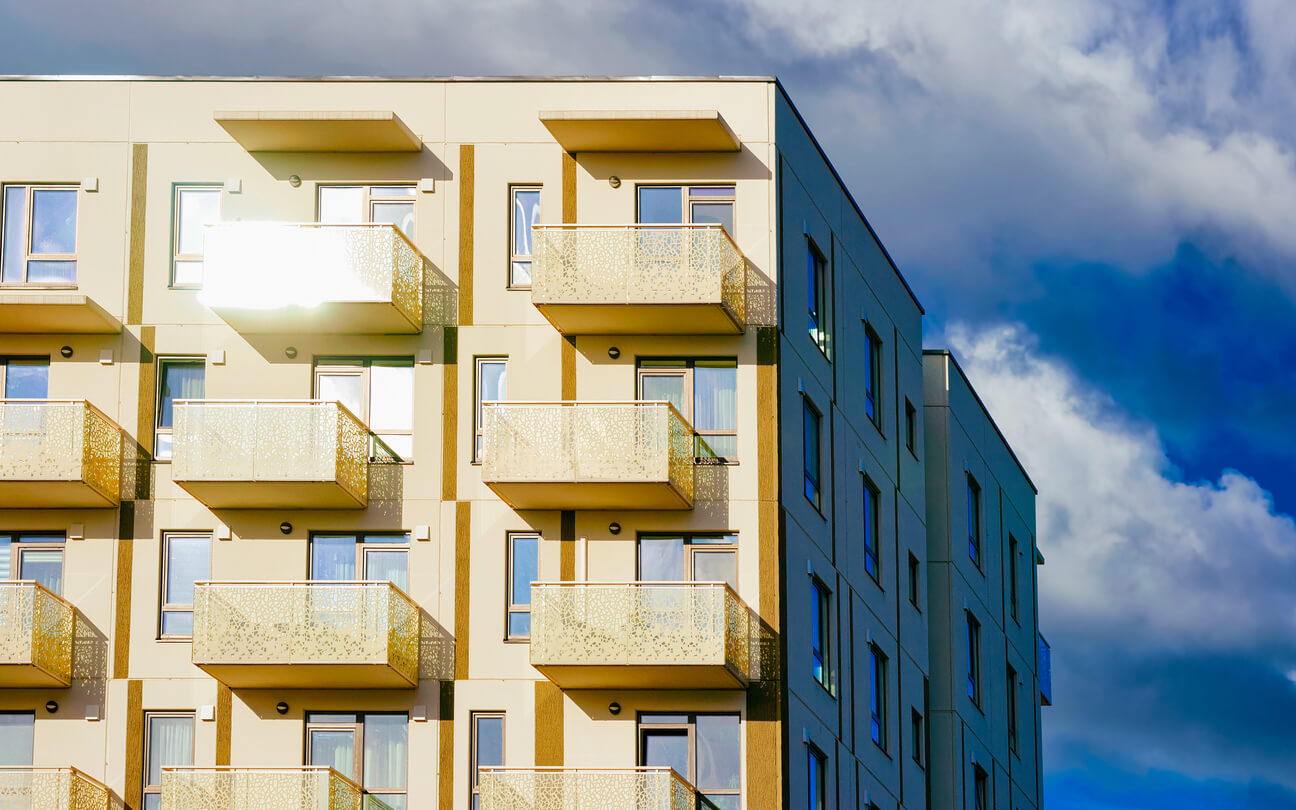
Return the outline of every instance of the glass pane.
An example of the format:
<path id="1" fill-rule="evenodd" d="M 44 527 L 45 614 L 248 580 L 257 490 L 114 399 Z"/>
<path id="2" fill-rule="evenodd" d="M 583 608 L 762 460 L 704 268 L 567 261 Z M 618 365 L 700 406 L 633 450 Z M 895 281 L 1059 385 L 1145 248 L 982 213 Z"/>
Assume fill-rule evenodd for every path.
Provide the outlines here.
<path id="1" fill-rule="evenodd" d="M 644 765 L 651 767 L 671 767 L 687 780 L 691 775 L 689 767 L 689 746 L 687 734 L 684 730 L 652 730 L 643 732 L 643 747 Z"/>
<path id="2" fill-rule="evenodd" d="M 161 631 L 164 636 L 191 636 L 193 629 L 193 613 L 189 611 L 164 611 L 162 615 Z"/>
<path id="3" fill-rule="evenodd" d="M 0 766 L 33 766 L 34 738 L 34 713 L 0 713 Z"/>
<path id="4" fill-rule="evenodd" d="M 408 590 L 408 554 L 402 550 L 371 550 L 365 552 L 365 578 L 369 581 L 388 581 L 403 590 Z"/>
<path id="5" fill-rule="evenodd" d="M 61 594 L 63 557 L 62 550 L 38 549 L 25 549 L 19 548 L 19 579 L 34 580 L 55 594 Z"/>
<path id="6" fill-rule="evenodd" d="M 158 459 L 170 459 L 172 455 L 172 434 L 168 432 L 164 433 L 159 432 L 156 436 L 156 448 L 155 457 Z"/>
<path id="7" fill-rule="evenodd" d="M 734 196 L 736 187 L 730 186 L 702 187 L 698 186 L 694 186 L 689 188 L 689 193 L 691 197 L 719 197 Z"/>
<path id="8" fill-rule="evenodd" d="M 306 719 L 308 723 L 319 724 L 330 724 L 353 723 L 357 722 L 357 715 L 353 713 L 307 712 Z"/>
<path id="9" fill-rule="evenodd" d="M 538 560 L 539 538 L 534 536 L 522 536 L 512 538 L 511 578 L 512 582 L 510 600 L 513 605 L 531 605 L 531 583 L 538 580 Z"/>
<path id="10" fill-rule="evenodd" d="M 739 719 L 737 715 L 699 715 L 696 720 L 697 770 L 696 787 L 702 790 L 725 789 L 738 789 L 741 785 L 741 753 Z"/>
<path id="11" fill-rule="evenodd" d="M 669 538 L 641 537 L 639 541 L 639 580 L 646 581 L 678 582 L 684 580 L 683 547 L 683 539 L 679 537 Z"/>
<path id="12" fill-rule="evenodd" d="M 692 560 L 693 564 L 693 580 L 705 582 L 724 581 L 736 590 L 736 553 L 732 551 L 708 551 L 694 551 Z"/>
<path id="13" fill-rule="evenodd" d="M 391 197 L 406 196 L 411 197 L 415 195 L 415 186 L 374 186 L 370 188 L 370 193 L 372 197 Z"/>
<path id="14" fill-rule="evenodd" d="M 481 767 L 502 766 L 504 762 L 503 753 L 503 717 L 477 717 L 475 728 L 475 740 L 476 766 Z"/>
<path id="15" fill-rule="evenodd" d="M 640 716 L 639 721 L 641 725 L 648 724 L 684 724 L 688 722 L 688 715 L 660 714 L 644 714 Z"/>
<path id="16" fill-rule="evenodd" d="M 204 243 L 204 226 L 220 222 L 220 191 L 216 189 L 180 189 L 178 193 L 178 209 L 179 224 L 177 238 L 177 253 L 183 255 L 202 255 Z"/>
<path id="17" fill-rule="evenodd" d="M 740 810 L 741 804 L 741 794 L 728 794 L 726 795 L 706 795 L 703 797 L 708 804 L 706 810 Z"/>
<path id="18" fill-rule="evenodd" d="M 148 734 L 148 771 L 147 784 L 155 786 L 160 785 L 161 767 L 184 767 L 192 764 L 193 742 L 193 717 L 149 717 Z"/>
<path id="19" fill-rule="evenodd" d="M 340 581 L 355 580 L 356 541 L 353 536 L 316 536 L 310 540 L 311 556 L 311 580 Z"/>
<path id="20" fill-rule="evenodd" d="M 641 378 L 641 399 L 651 401 L 669 401 L 687 420 L 690 416 L 690 409 L 686 407 L 684 396 L 685 383 L 683 374 L 676 375 L 668 374 L 643 374 Z"/>
<path id="21" fill-rule="evenodd" d="M 692 222 L 696 224 L 717 224 L 722 225 L 728 234 L 733 235 L 733 203 L 692 203 L 691 208 L 691 214 Z"/>
<path id="22" fill-rule="evenodd" d="M 413 233 L 414 208 L 413 203 L 372 203 L 372 222 L 395 225 L 407 238 L 412 240 Z"/>
<path id="23" fill-rule="evenodd" d="M 369 427 L 376 432 L 383 430 L 412 430 L 413 390 L 414 367 L 408 364 L 392 365 L 375 363 L 371 369 L 371 385 L 369 419 Z"/>
<path id="24" fill-rule="evenodd" d="M 9 186 L 4 188 L 4 213 L 3 234 L 0 238 L 3 248 L 3 253 L 0 257 L 0 279 L 4 282 L 16 283 L 24 281 L 23 242 L 26 219 L 26 188 L 21 186 Z"/>
<path id="25" fill-rule="evenodd" d="M 638 221 L 645 224 L 678 224 L 683 223 L 682 192 L 680 187 L 641 186 L 638 190 L 638 200 L 639 204 Z"/>
<path id="26" fill-rule="evenodd" d="M 27 281 L 31 283 L 74 283 L 76 278 L 76 261 L 29 261 L 27 267 Z"/>
<path id="27" fill-rule="evenodd" d="M 178 399 L 202 399 L 205 391 L 205 369 L 201 362 L 194 363 L 164 363 L 163 368 L 163 378 L 159 416 L 159 427 L 171 428 L 173 424 L 173 400 Z"/>
<path id="28" fill-rule="evenodd" d="M 407 797 L 403 794 L 364 794 L 363 799 L 362 810 L 406 810 L 407 804 Z"/>
<path id="29" fill-rule="evenodd" d="M 381 434 L 377 437 L 386 447 L 375 446 L 373 454 L 375 458 L 385 458 L 389 456 L 388 451 L 395 454 L 401 461 L 410 461 L 413 457 L 413 436 L 409 434 Z"/>
<path id="30" fill-rule="evenodd" d="M 737 459 L 737 437 L 731 434 L 727 435 L 721 434 L 709 434 L 697 437 L 697 445 L 695 454 L 698 458 L 715 457 L 723 459 Z"/>
<path id="31" fill-rule="evenodd" d="M 161 797 L 160 793 L 148 793 L 144 795 L 144 810 L 161 810 Z"/>
<path id="32" fill-rule="evenodd" d="M 203 276 L 203 261 L 175 261 L 173 284 L 178 285 L 201 285 Z"/>
<path id="33" fill-rule="evenodd" d="M 0 535 L 0 581 L 2 581 L 10 579 L 10 551 L 12 543 L 12 538 L 7 535 Z"/>
<path id="34" fill-rule="evenodd" d="M 694 395 L 693 426 L 700 431 L 730 431 L 736 429 L 736 385 L 737 371 L 736 366 L 705 366 L 699 363 L 694 371 Z"/>
<path id="35" fill-rule="evenodd" d="M 529 611 L 527 612 L 510 612 L 508 618 L 508 636 L 514 638 L 530 637 L 531 615 Z"/>
<path id="36" fill-rule="evenodd" d="M 513 196 L 513 211 L 512 253 L 517 256 L 532 256 L 532 226 L 539 224 L 540 206 L 540 190 L 515 190 Z"/>
<path id="37" fill-rule="evenodd" d="M 325 223 L 361 223 L 364 218 L 364 189 L 360 187 L 327 186 L 320 189 L 319 221 Z"/>
<path id="38" fill-rule="evenodd" d="M 347 729 L 311 729 L 308 756 L 310 765 L 331 767 L 354 781 L 357 777 L 355 770 L 355 754 L 354 731 Z"/>
<path id="39" fill-rule="evenodd" d="M 47 254 L 76 254 L 76 233 L 77 191 L 73 189 L 45 189 L 34 191 L 32 195 L 32 219 L 30 253 L 34 255 Z"/>
<path id="40" fill-rule="evenodd" d="M 329 401 L 339 401 L 351 411 L 359 419 L 364 419 L 364 412 L 362 395 L 363 387 L 362 374 L 357 373 L 322 373 L 317 375 L 317 397 L 322 400 Z"/>
<path id="41" fill-rule="evenodd" d="M 507 361 L 500 360 L 480 363 L 479 377 L 479 402 L 502 401 L 506 399 L 507 391 Z"/>
<path id="42" fill-rule="evenodd" d="M 528 261 L 515 261 L 511 263 L 510 286 L 523 287 L 531 285 L 532 281 L 532 262 Z"/>
<path id="43" fill-rule="evenodd" d="M 193 605 L 194 580 L 205 579 L 211 577 L 211 542 L 205 537 L 168 537 L 167 542 L 167 576 L 165 602 L 170 605 Z"/>
<path id="44" fill-rule="evenodd" d="M 49 367 L 48 362 L 10 361 L 5 370 L 4 380 L 5 384 L 3 395 L 8 398 L 23 398 L 44 399 L 48 397 L 48 377 Z"/>
<path id="45" fill-rule="evenodd" d="M 364 778 L 362 786 L 367 789 L 404 789 L 406 784 L 407 736 L 408 719 L 406 715 L 367 715 L 364 720 L 364 750 L 363 754 Z"/>

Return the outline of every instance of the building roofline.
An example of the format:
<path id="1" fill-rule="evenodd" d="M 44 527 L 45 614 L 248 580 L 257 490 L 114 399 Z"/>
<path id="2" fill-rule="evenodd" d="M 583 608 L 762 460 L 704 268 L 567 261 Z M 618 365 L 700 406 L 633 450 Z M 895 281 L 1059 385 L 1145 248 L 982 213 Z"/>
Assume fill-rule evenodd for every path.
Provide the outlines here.
<path id="1" fill-rule="evenodd" d="M 993 428 L 1004 446 L 1031 488 L 1034 494 L 1038 495 L 1039 491 L 1010 444 L 1006 439 L 990 412 L 971 383 L 966 373 L 950 349 L 932 349 L 924 348 L 921 353 L 925 356 L 943 356 L 947 358 L 960 375 Z"/>
<path id="2" fill-rule="evenodd" d="M 836 180 L 857 214 L 881 250 L 888 263 L 921 314 L 926 315 L 924 308 L 891 255 L 876 232 L 822 146 L 792 100 L 790 94 L 775 76 L 772 81 L 783 97 Z"/>
<path id="3" fill-rule="evenodd" d="M 322 75 L 288 76 L 177 75 L 41 74 L 0 75 L 0 81 L 129 81 L 152 82 L 157 81 L 200 82 L 349 82 L 438 83 L 479 82 L 485 83 L 560 82 L 737 82 L 778 83 L 775 76 L 671 76 L 667 75 L 613 76 L 600 75 L 578 76 L 377 76 Z"/>

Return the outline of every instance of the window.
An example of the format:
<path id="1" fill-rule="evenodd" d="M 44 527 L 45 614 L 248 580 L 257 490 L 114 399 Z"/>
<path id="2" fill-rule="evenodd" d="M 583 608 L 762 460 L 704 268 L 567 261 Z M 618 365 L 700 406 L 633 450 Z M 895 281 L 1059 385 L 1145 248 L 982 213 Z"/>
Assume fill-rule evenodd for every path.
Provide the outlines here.
<path id="1" fill-rule="evenodd" d="M 539 535 L 527 533 L 511 533 L 507 536 L 508 574 L 507 591 L 508 595 L 506 632 L 508 639 L 529 639 L 531 624 L 531 583 L 538 580 L 538 557 L 540 541 Z"/>
<path id="2" fill-rule="evenodd" d="M 509 191 L 510 195 L 510 265 L 508 287 L 515 289 L 530 289 L 532 274 L 533 226 L 540 224 L 540 204 L 541 188 L 537 186 L 512 186 Z"/>
<path id="3" fill-rule="evenodd" d="M 887 658 L 876 645 L 871 645 L 870 650 L 870 659 L 872 679 L 871 712 L 871 727 L 872 739 L 883 751 L 887 750 L 887 714 L 886 710 L 887 698 Z"/>
<path id="4" fill-rule="evenodd" d="M 77 266 L 77 188 L 70 186 L 26 186 L 10 185 L 3 187 L 3 233 L 0 237 L 0 282 L 8 284 L 57 285 L 75 283 Z"/>
<path id="5" fill-rule="evenodd" d="M 1018 581 L 1019 577 L 1018 566 L 1018 557 L 1020 553 L 1018 541 L 1011 533 L 1009 539 L 1009 562 L 1008 569 L 1010 613 L 1012 619 L 1020 624 L 1019 611 L 1019 592 Z"/>
<path id="6" fill-rule="evenodd" d="M 13 399 L 48 399 L 49 358 L 0 358 L 0 398 Z"/>
<path id="7" fill-rule="evenodd" d="M 989 810 L 990 806 L 989 801 L 989 782 L 987 772 L 978 765 L 974 765 L 974 802 L 975 810 Z"/>
<path id="8" fill-rule="evenodd" d="M 905 444 L 907 449 L 916 457 L 916 409 L 907 397 L 905 403 Z"/>
<path id="9" fill-rule="evenodd" d="M 473 712 L 470 721 L 471 744 L 470 749 L 470 761 L 471 807 L 475 810 L 479 808 L 479 773 L 481 768 L 492 767 L 502 767 L 505 761 L 504 754 L 504 726 L 505 716 L 503 712 Z"/>
<path id="10" fill-rule="evenodd" d="M 484 418 L 483 403 L 503 401 L 507 398 L 507 358 L 477 358 L 476 363 L 475 443 L 473 461 L 481 462 L 484 443 Z"/>
<path id="11" fill-rule="evenodd" d="M 737 556 L 737 534 L 692 535 L 641 535 L 638 541 L 638 580 L 649 582 L 725 582 L 736 589 Z"/>
<path id="12" fill-rule="evenodd" d="M 172 454 L 173 404 L 177 399 L 202 399 L 205 394 L 205 360 L 201 358 L 172 358 L 159 361 L 159 385 L 155 447 L 155 457 L 160 460 L 170 459 Z"/>
<path id="13" fill-rule="evenodd" d="M 20 580 L 35 581 L 56 595 L 62 595 L 64 548 L 65 535 L 48 533 L 0 533 L 0 580 Z"/>
<path id="14" fill-rule="evenodd" d="M 1007 710 L 1008 744 L 1009 750 L 1015 754 L 1019 753 L 1018 745 L 1019 739 L 1018 712 L 1017 688 L 1018 684 L 1018 673 L 1012 665 L 1006 665 L 1007 680 Z"/>
<path id="15" fill-rule="evenodd" d="M 969 537 L 969 555 L 976 566 L 980 569 L 982 562 L 981 497 L 981 488 L 971 474 L 967 474 L 968 527 Z"/>
<path id="16" fill-rule="evenodd" d="M 925 732 L 923 715 L 915 708 L 911 708 L 911 754 L 913 761 L 921 767 L 925 766 Z"/>
<path id="17" fill-rule="evenodd" d="M 644 185 L 637 188 L 637 221 L 642 224 L 713 224 L 722 226 L 731 237 L 734 232 L 734 210 L 735 186 L 654 186 Z"/>
<path id="18" fill-rule="evenodd" d="M 365 793 L 371 795 L 381 803 L 365 801 L 365 807 L 388 807 L 394 810 L 406 810 L 407 745 L 408 715 L 401 713 L 354 713 L 308 712 L 306 716 L 307 765 L 329 766 L 361 785 Z"/>
<path id="19" fill-rule="evenodd" d="M 908 580 L 909 600 L 914 607 L 921 610 L 921 564 L 918 558 L 911 551 L 908 556 Z"/>
<path id="20" fill-rule="evenodd" d="M 25 766 L 33 766 L 34 748 L 34 712 L 7 712 L 0 712 L 0 767 Z"/>
<path id="21" fill-rule="evenodd" d="M 808 807 L 812 810 L 827 810 L 827 758 L 825 754 L 812 744 L 807 744 L 808 758 Z"/>
<path id="22" fill-rule="evenodd" d="M 803 398 L 804 484 L 805 496 L 816 509 L 820 509 L 821 453 L 821 415 L 808 398 Z"/>
<path id="23" fill-rule="evenodd" d="M 981 703 L 981 675 L 980 624 L 969 611 L 967 619 L 967 693 L 972 702 L 979 707 Z"/>
<path id="24" fill-rule="evenodd" d="M 640 359 L 638 371 L 639 399 L 670 402 L 693 428 L 695 435 L 695 455 L 697 459 L 717 458 L 732 462 L 737 460 L 737 362 L 735 358 L 713 359 Z"/>
<path id="25" fill-rule="evenodd" d="M 829 320 L 827 309 L 827 287 L 828 261 L 812 240 L 807 237 L 807 290 L 808 312 L 808 332 L 811 339 L 826 357 L 830 357 Z"/>
<path id="26" fill-rule="evenodd" d="M 882 399 L 882 372 L 883 364 L 882 343 L 880 339 L 871 328 L 866 327 L 866 334 L 865 403 L 866 415 L 880 431 L 883 424 Z"/>
<path id="27" fill-rule="evenodd" d="M 210 578 L 210 562 L 211 544 L 209 534 L 163 534 L 162 590 L 163 594 L 160 621 L 160 635 L 164 638 L 186 638 L 192 635 L 193 621 L 194 582 Z"/>
<path id="28" fill-rule="evenodd" d="M 639 747 L 640 765 L 647 767 L 672 767 L 695 787 L 700 795 L 697 807 L 712 810 L 739 810 L 742 799 L 742 733 L 739 714 L 675 713 L 641 713 L 639 717 Z"/>
<path id="29" fill-rule="evenodd" d="M 193 765 L 194 743 L 194 717 L 193 713 L 146 712 L 144 720 L 144 810 L 161 810 L 161 768 L 166 767 L 185 767 Z"/>
<path id="30" fill-rule="evenodd" d="M 319 222 L 331 224 L 348 224 L 371 223 L 395 225 L 407 239 L 413 240 L 415 185 L 365 186 L 328 186 L 319 186 Z"/>
<path id="31" fill-rule="evenodd" d="M 864 560 L 866 573 L 881 587 L 879 551 L 881 542 L 881 526 L 879 512 L 879 492 L 867 476 L 864 478 L 863 497 L 864 508 L 863 512 L 864 544 Z"/>
<path id="32" fill-rule="evenodd" d="M 315 397 L 321 400 L 342 402 L 376 436 L 371 454 L 376 458 L 389 458 L 393 456 L 398 460 L 409 461 L 413 458 L 413 408 L 414 366 L 411 358 L 370 359 L 360 358 L 317 358 L 315 372 Z"/>
<path id="33" fill-rule="evenodd" d="M 310 579 L 314 581 L 388 581 L 402 590 L 408 590 L 408 555 L 409 535 L 404 533 L 388 534 L 340 534 L 313 534 L 310 539 Z"/>
<path id="34" fill-rule="evenodd" d="M 177 185 L 174 192 L 173 257 L 172 285 L 177 287 L 197 286 L 202 284 L 205 226 L 220 222 L 221 188 L 213 186 Z"/>
<path id="35" fill-rule="evenodd" d="M 829 651 L 830 647 L 830 603 L 831 595 L 826 586 L 818 578 L 812 578 L 811 630 L 812 650 L 812 674 L 815 680 L 831 691 Z"/>

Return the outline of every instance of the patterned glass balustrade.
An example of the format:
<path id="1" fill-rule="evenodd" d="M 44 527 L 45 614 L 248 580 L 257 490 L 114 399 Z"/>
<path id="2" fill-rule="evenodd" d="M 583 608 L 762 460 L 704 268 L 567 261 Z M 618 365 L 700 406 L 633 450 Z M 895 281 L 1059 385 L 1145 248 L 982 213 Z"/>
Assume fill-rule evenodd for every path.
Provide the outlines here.
<path id="1" fill-rule="evenodd" d="M 420 609 L 408 596 L 390 582 L 200 582 L 195 585 L 191 662 L 232 688 L 403 688 L 416 686 L 419 679 Z"/>
<path id="2" fill-rule="evenodd" d="M 757 624 L 745 603 L 725 583 L 532 583 L 530 663 L 561 688 L 743 688 L 750 682 L 755 669 L 752 652 Z"/>
<path id="3" fill-rule="evenodd" d="M 172 479 L 210 508 L 318 508 L 325 509 L 364 508 L 368 501 L 369 429 L 341 403 L 320 401 L 178 400 L 174 403 Z"/>
<path id="4" fill-rule="evenodd" d="M 0 399 L 0 508 L 114 507 L 119 503 L 122 436 L 120 428 L 98 409 L 84 401 L 67 401 Z"/>
<path id="5" fill-rule="evenodd" d="M 632 225 L 610 226 L 564 225 L 533 228 L 532 302 L 555 327 L 567 334 L 738 334 L 744 331 L 746 314 L 746 259 L 727 233 L 718 225 Z"/>
<path id="6" fill-rule="evenodd" d="M 75 614 L 74 607 L 38 583 L 30 581 L 0 581 L 0 687 L 68 687 L 71 682 Z"/>
<path id="7" fill-rule="evenodd" d="M 677 772 L 669 768 L 640 767 L 623 769 L 505 768 L 482 768 L 479 777 L 480 810 L 605 810 L 612 807 L 621 810 L 694 810 L 696 805 L 695 790 Z"/>
<path id="8" fill-rule="evenodd" d="M 110 807 L 110 793 L 105 785 L 74 768 L 0 767 L 0 808 L 7 810 L 106 810 Z"/>
<path id="9" fill-rule="evenodd" d="M 352 334 L 419 333 L 423 325 L 424 257 L 394 225 L 239 222 L 209 226 L 205 231 L 204 276 L 200 299 L 235 329 L 247 333 L 302 332 Z"/>
<path id="10" fill-rule="evenodd" d="M 1051 647 L 1041 633 L 1038 637 L 1038 659 L 1037 664 L 1040 689 L 1040 702 L 1042 706 L 1052 706 L 1051 661 Z"/>
<path id="11" fill-rule="evenodd" d="M 161 810 L 269 810 L 363 810 L 385 810 L 387 806 L 365 795 L 358 784 L 329 767 L 306 766 L 299 768 L 162 768 Z"/>
<path id="12" fill-rule="evenodd" d="M 692 428 L 668 402 L 548 402 L 502 402 L 483 405 L 483 481 L 514 509 L 690 509 L 694 504 L 694 449 Z"/>

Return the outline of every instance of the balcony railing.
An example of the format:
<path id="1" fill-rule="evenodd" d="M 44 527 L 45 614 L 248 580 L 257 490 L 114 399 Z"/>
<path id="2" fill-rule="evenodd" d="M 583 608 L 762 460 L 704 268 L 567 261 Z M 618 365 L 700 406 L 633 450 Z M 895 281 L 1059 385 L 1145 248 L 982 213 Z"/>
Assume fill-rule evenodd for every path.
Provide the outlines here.
<path id="1" fill-rule="evenodd" d="M 359 785 L 330 767 L 307 766 L 299 768 L 163 768 L 161 783 L 161 810 L 263 810 L 267 808 L 302 810 L 361 810 L 365 797 Z"/>
<path id="2" fill-rule="evenodd" d="M 198 582 L 195 586 L 191 662 L 226 685 L 237 688 L 404 688 L 417 685 L 419 673 L 420 609 L 407 595 L 390 582 L 310 582 Z"/>
<path id="3" fill-rule="evenodd" d="M 502 402 L 483 405 L 483 481 L 515 509 L 692 509 L 694 492 L 694 452 L 692 428 L 668 402 Z"/>
<path id="4" fill-rule="evenodd" d="M 717 225 L 640 225 L 608 226 L 572 225 L 534 227 L 532 286 L 532 303 L 561 331 L 568 334 L 738 334 L 744 330 L 746 315 L 746 259 L 724 229 Z"/>
<path id="5" fill-rule="evenodd" d="M 604 810 L 611 807 L 620 810 L 694 810 L 696 801 L 694 788 L 671 768 L 640 767 L 620 769 L 508 768 L 481 768 L 479 778 L 480 810 Z"/>
<path id="6" fill-rule="evenodd" d="M 342 403 L 310 400 L 177 400 L 174 404 L 172 478 L 210 508 L 365 508 L 368 498 L 369 430 Z"/>
<path id="7" fill-rule="evenodd" d="M 109 810 L 110 793 L 105 785 L 74 768 L 0 767 L 0 808 L 20 810 Z"/>
<path id="8" fill-rule="evenodd" d="M 530 663 L 561 688 L 735 688 L 746 687 L 753 673 L 752 646 L 754 628 L 751 611 L 726 583 L 681 582 L 635 583 L 532 583 Z"/>
<path id="9" fill-rule="evenodd" d="M 38 583 L 31 581 L 0 581 L 0 687 L 69 687 L 71 680 L 75 611 L 71 605 Z"/>
<path id="10" fill-rule="evenodd" d="M 87 401 L 0 399 L 0 508 L 99 507 L 113 507 L 120 502 L 121 430 L 113 421 Z"/>
<path id="11" fill-rule="evenodd" d="M 1040 687 L 1040 701 L 1042 706 L 1052 706 L 1051 662 L 1051 647 L 1041 633 L 1038 637 L 1038 675 Z"/>
<path id="12" fill-rule="evenodd" d="M 285 332 L 354 333 L 416 333 L 422 330 L 424 257 L 395 226 L 384 224 L 344 224 L 237 222 L 209 226 L 205 233 L 202 301 L 234 328 L 247 333 Z"/>

